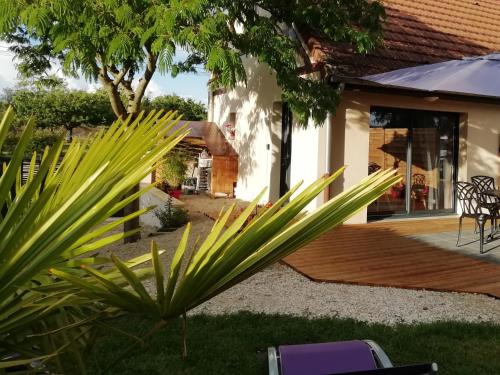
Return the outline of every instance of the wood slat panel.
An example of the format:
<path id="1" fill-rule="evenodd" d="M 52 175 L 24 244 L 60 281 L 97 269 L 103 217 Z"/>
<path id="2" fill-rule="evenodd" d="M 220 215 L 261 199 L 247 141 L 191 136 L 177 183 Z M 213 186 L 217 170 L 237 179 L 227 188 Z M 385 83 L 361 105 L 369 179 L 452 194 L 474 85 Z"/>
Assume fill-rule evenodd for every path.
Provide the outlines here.
<path id="1" fill-rule="evenodd" d="M 234 156 L 215 156 L 214 154 L 213 159 L 212 169 L 211 188 L 211 193 L 214 194 L 220 192 L 227 193 L 231 198 L 234 194 L 234 187 L 236 184 L 238 177 L 238 158 Z"/>
<path id="2" fill-rule="evenodd" d="M 457 218 L 445 219 L 407 220 L 388 222 L 379 222 L 361 225 L 344 225 L 329 232 L 317 240 L 284 259 L 285 263 L 300 273 L 313 280 L 377 286 L 387 286 L 404 288 L 479 293 L 500 298 L 500 265 L 441 249 L 408 236 L 416 234 L 448 232 L 457 231 Z M 469 229 L 474 227 L 472 220 L 464 223 Z"/>

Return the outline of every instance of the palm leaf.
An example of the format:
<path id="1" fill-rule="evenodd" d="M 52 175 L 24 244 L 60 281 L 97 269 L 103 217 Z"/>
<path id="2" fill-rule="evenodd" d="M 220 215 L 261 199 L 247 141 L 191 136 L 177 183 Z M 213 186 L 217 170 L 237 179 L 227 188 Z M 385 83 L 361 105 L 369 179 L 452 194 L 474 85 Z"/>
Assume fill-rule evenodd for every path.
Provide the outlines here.
<path id="1" fill-rule="evenodd" d="M 78 295 L 73 292 L 82 289 L 53 276 L 59 272 L 78 281 L 84 274 L 91 281 L 92 293 L 100 292 L 96 288 L 99 272 L 93 269 L 85 273 L 80 267 L 92 265 L 98 267 L 111 259 L 107 257 L 90 257 L 86 255 L 133 233 L 106 234 L 118 225 L 151 209 L 146 208 L 113 222 L 104 223 L 111 215 L 153 187 L 149 186 L 128 197 L 127 193 L 153 170 L 155 164 L 188 133 L 184 127 L 174 128 L 180 117 L 174 112 L 152 112 L 147 115 L 141 114 L 136 118 L 116 121 L 108 130 L 98 132 L 93 138 L 83 142 L 74 140 L 62 155 L 63 144 L 62 139 L 43 153 L 38 171 L 35 170 L 36 154 L 31 157 L 26 182 L 21 181 L 21 163 L 35 124 L 33 120 L 29 121 L 9 162 L 4 164 L 0 176 L 0 206 L 3 214 L 0 218 L 0 332 L 0 358 L 10 353 L 6 349 L 11 343 L 18 353 L 29 353 L 22 349 L 32 347 L 35 337 L 44 337 L 56 346 L 43 354 L 52 354 L 60 345 L 73 346 L 66 330 L 57 330 L 63 322 L 81 344 L 89 335 L 80 329 L 75 332 L 80 320 L 85 321 L 87 311 L 92 310 L 92 314 L 103 312 L 103 308 L 88 302 L 88 295 Z M 147 255 L 128 262 L 117 263 L 124 273 L 111 268 L 103 272 L 104 278 L 117 287 L 113 292 L 121 291 L 128 282 L 136 281 L 152 274 L 152 270 L 146 268 L 130 274 L 127 269 L 151 260 L 151 256 Z M 0 122 L 0 146 L 2 146 L 14 119 L 13 109 L 9 107 Z M 143 292 L 141 297 L 127 290 L 142 309 L 151 307 L 142 303 L 147 297 Z M 44 324 L 50 329 L 51 335 L 31 336 L 44 330 Z M 46 275 L 49 268 L 60 268 L 51 276 Z M 111 292 L 100 284 L 104 296 Z M 37 341 L 37 347 L 50 348 L 41 342 Z M 16 358 L 17 363 L 26 363 L 24 358 Z M 106 314 L 117 311 L 104 308 Z M 133 309 L 129 303 L 122 308 Z M 0 362 L 2 368 L 6 363 Z"/>
<path id="2" fill-rule="evenodd" d="M 186 271 L 181 272 L 182 262 L 189 250 L 187 246 L 190 229 L 189 223 L 171 262 L 165 292 L 163 272 L 160 267 L 156 244 L 152 243 L 152 254 L 157 290 L 156 296 L 144 294 L 145 289 L 138 287 L 138 278 L 132 278 L 130 273 L 126 278 L 130 287 L 137 292 L 133 297 L 142 299 L 142 306 L 147 306 L 141 312 L 154 318 L 166 321 L 177 317 L 286 256 L 340 224 L 375 200 L 401 178 L 395 171 L 380 171 L 369 176 L 356 185 L 329 201 L 311 213 L 303 214 L 304 208 L 336 178 L 342 173 L 343 169 L 331 176 L 322 178 L 298 194 L 299 184 L 273 206 L 251 222 L 247 227 L 242 228 L 249 214 L 254 210 L 262 194 L 226 229 L 225 224 L 234 210 L 234 206 L 221 213 L 219 219 L 215 221 L 211 232 L 184 266 Z M 115 298 L 123 292 L 109 289 L 93 294 L 90 287 L 85 290 L 91 293 L 92 297 L 122 309 L 124 302 L 116 303 Z M 123 262 L 118 267 L 122 275 L 126 272 Z M 71 283 L 72 279 L 59 275 Z M 152 306 L 151 301 L 155 301 L 156 306 Z M 133 311 L 138 312 L 135 304 Z M 296 198 L 289 198 L 295 194 Z"/>

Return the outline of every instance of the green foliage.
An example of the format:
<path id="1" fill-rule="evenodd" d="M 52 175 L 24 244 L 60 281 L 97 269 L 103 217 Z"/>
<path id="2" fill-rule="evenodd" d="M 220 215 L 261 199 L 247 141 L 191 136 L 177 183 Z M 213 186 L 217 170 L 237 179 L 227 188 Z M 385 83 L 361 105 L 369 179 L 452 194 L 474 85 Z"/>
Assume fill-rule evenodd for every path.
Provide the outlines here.
<path id="1" fill-rule="evenodd" d="M 55 128 L 63 126 L 67 130 L 82 126 L 92 126 L 109 125 L 116 119 L 113 113 L 106 94 L 102 91 L 91 93 L 83 91 L 65 89 L 63 86 L 49 89 L 35 89 L 21 88 L 10 93 L 11 103 L 15 109 L 20 121 L 24 122 L 32 116 L 36 117 L 37 126 L 43 128 Z"/>
<path id="2" fill-rule="evenodd" d="M 188 211 L 178 206 L 174 206 L 172 203 L 172 199 L 169 195 L 169 197 L 163 208 L 158 208 L 153 212 L 160 222 L 160 226 L 159 231 L 171 231 L 186 225 L 189 219 L 188 216 Z"/>
<path id="3" fill-rule="evenodd" d="M 148 115 L 116 122 L 108 130 L 102 130 L 90 140 L 71 142 L 60 164 L 62 140 L 44 151 L 39 169 L 35 171 L 34 154 L 26 182 L 22 184 L 19 168 L 34 127 L 34 121 L 29 121 L 8 164 L 4 166 L 0 184 L 0 340 L 0 369 L 15 365 L 32 364 L 34 357 L 46 364 L 52 373 L 85 373 L 84 356 L 99 331 L 108 328 L 107 320 L 129 313 L 138 314 L 154 319 L 155 325 L 140 343 L 183 314 L 293 252 L 344 221 L 375 200 L 401 178 L 392 171 L 377 171 L 311 213 L 301 214 L 306 206 L 341 174 L 342 170 L 329 177 L 323 177 L 298 194 L 299 184 L 294 187 L 277 202 L 242 228 L 262 197 L 262 193 L 226 228 L 235 206 L 223 211 L 206 238 L 197 240 L 196 249 L 188 247 L 191 225 L 187 225 L 166 273 L 160 257 L 162 252 L 153 241 L 150 253 L 123 262 L 118 256 L 95 253 L 100 249 L 137 232 L 108 233 L 124 222 L 147 212 L 151 208 L 144 208 L 121 219 L 109 222 L 104 221 L 154 186 L 149 186 L 132 195 L 125 195 L 155 168 L 156 163 L 188 133 L 182 128 L 172 130 L 179 118 L 152 112 Z M 14 118 L 13 110 L 9 108 L 0 123 L 0 151 Z M 149 292 L 141 281 L 153 275 L 157 293 Z M 141 267 L 151 259 L 153 267 Z"/>
<path id="4" fill-rule="evenodd" d="M 106 131 L 102 130 L 94 137 L 83 142 L 73 141 L 59 164 L 62 148 L 62 140 L 43 152 L 39 169 L 35 171 L 35 160 L 38 155 L 33 155 L 26 183 L 21 183 L 20 166 L 34 128 L 34 121 L 30 120 L 25 128 L 9 163 L 4 165 L 0 183 L 0 321 L 0 369 L 13 364 L 31 363 L 33 358 L 40 358 L 41 362 L 59 357 L 50 363 L 56 373 L 82 373 L 82 357 L 93 336 L 91 323 L 104 314 L 113 316 L 113 311 L 104 306 L 100 306 L 85 298 L 67 292 L 62 283 L 48 273 L 52 266 L 73 274 L 83 274 L 79 266 L 103 264 L 110 261 L 109 257 L 95 255 L 96 250 L 136 232 L 109 234 L 110 230 L 152 208 L 145 208 L 116 221 L 104 223 L 107 218 L 152 187 L 148 187 L 131 196 L 124 196 L 143 178 L 151 172 L 154 164 L 178 143 L 186 133 L 184 129 L 172 130 L 178 119 L 169 114 L 163 117 L 153 112 L 146 116 L 141 115 L 134 121 L 117 121 Z M 0 151 L 14 118 L 13 108 L 9 108 L 0 122 Z M 120 283 L 121 276 L 112 270 L 102 271 L 105 276 Z M 129 266 L 143 263 L 150 257 L 140 257 L 126 262 Z M 17 360 L 9 364 L 10 355 L 16 353 Z"/>
<path id="5" fill-rule="evenodd" d="M 30 157 L 35 152 L 42 154 L 46 147 L 55 145 L 60 140 L 64 134 L 64 131 L 60 128 L 35 128 L 25 150 L 24 157 Z M 2 155 L 12 155 L 22 135 L 22 131 L 19 129 L 13 129 L 8 135 L 2 148 Z"/>
<path id="6" fill-rule="evenodd" d="M 305 124 L 311 117 L 318 123 L 323 122 L 328 111 L 334 112 L 339 101 L 338 91 L 319 79 L 298 75 L 299 68 L 310 65 L 307 54 L 295 33 L 296 29 L 305 35 L 313 34 L 330 41 L 351 44 L 354 50 L 363 53 L 373 48 L 381 41 L 382 23 L 384 9 L 379 1 L 357 0 L 292 1 L 274 0 L 249 1 L 207 0 L 118 1 L 114 0 L 36 0 L 28 2 L 22 1 L 0 0 L 0 38 L 15 45 L 13 49 L 20 60 L 20 72 L 39 73 L 47 70 L 53 59 L 61 60 L 65 74 L 75 75 L 80 74 L 90 80 L 98 80 L 105 86 L 112 101 L 115 114 L 137 113 L 147 85 L 156 70 L 173 74 L 197 71 L 200 65 L 212 73 L 211 87 L 234 87 L 237 83 L 247 81 L 242 56 L 251 56 L 268 65 L 275 73 L 278 84 L 283 88 L 283 100 L 288 102 L 300 121 Z M 179 46 L 189 53 L 183 61 L 174 62 L 174 55 Z M 142 76 L 136 88 L 132 88 L 132 82 L 140 72 Z M 118 88 L 127 94 L 125 105 L 119 97 Z M 335 66 L 327 67 L 322 73 L 327 75 Z"/>
<path id="7" fill-rule="evenodd" d="M 207 119 L 207 110 L 204 104 L 200 102 L 197 102 L 191 99 L 185 99 L 175 95 L 166 95 L 162 96 L 156 97 L 143 107 L 147 110 L 151 109 L 155 110 L 176 111 L 182 116 L 183 120 L 199 121 Z"/>
<path id="8" fill-rule="evenodd" d="M 166 182 L 172 188 L 179 188 L 186 177 L 186 175 L 188 168 L 188 160 L 185 154 L 180 151 L 175 151 L 165 156 L 165 158 L 159 164 L 159 180 L 162 182 Z"/>

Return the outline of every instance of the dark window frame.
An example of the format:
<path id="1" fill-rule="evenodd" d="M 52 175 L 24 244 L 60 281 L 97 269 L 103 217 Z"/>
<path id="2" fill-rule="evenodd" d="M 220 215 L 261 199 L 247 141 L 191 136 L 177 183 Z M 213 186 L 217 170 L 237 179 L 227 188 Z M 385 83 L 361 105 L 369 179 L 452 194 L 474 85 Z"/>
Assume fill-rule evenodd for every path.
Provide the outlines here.
<path id="1" fill-rule="evenodd" d="M 424 127 L 415 126 L 420 118 L 420 121 L 424 115 L 432 116 L 449 116 L 453 123 L 452 135 L 453 135 L 453 151 L 452 195 L 452 208 L 435 210 L 419 211 L 414 212 L 410 208 L 410 201 L 409 197 L 411 189 L 406 189 L 406 212 L 393 214 L 368 214 L 368 220 L 374 220 L 387 217 L 428 217 L 434 216 L 447 215 L 456 213 L 457 207 L 456 193 L 455 184 L 458 180 L 458 168 L 460 133 L 460 113 L 456 112 L 437 111 L 397 107 L 379 106 L 370 106 L 369 128 L 404 128 L 408 129 L 408 138 L 407 161 L 406 180 L 411 182 L 411 164 L 413 140 L 413 130 Z M 401 121 L 397 121 L 395 124 L 387 126 L 377 126 L 372 123 L 373 115 L 374 111 L 395 113 L 400 116 L 408 119 L 407 126 L 401 126 Z"/>

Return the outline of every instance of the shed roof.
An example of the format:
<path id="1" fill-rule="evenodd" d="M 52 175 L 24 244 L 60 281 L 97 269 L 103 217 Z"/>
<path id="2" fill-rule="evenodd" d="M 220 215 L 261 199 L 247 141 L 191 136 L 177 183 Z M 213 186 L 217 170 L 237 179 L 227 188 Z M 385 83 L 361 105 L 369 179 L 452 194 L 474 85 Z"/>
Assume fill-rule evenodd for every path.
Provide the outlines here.
<path id="1" fill-rule="evenodd" d="M 316 59 L 327 62 L 336 69 L 339 74 L 354 77 L 384 72 L 402 68 L 461 58 L 465 56 L 485 55 L 500 50 L 500 0 L 382 0 L 387 16 L 384 28 L 384 45 L 366 55 L 355 53 L 352 46 L 324 40 L 312 35 L 306 39 Z"/>
<path id="2" fill-rule="evenodd" d="M 175 130 L 181 126 L 186 125 L 190 132 L 188 136 L 184 139 L 185 143 L 188 143 L 199 148 L 202 147 L 206 147 L 209 153 L 216 156 L 237 156 L 236 152 L 217 125 L 215 123 L 206 121 L 179 121 L 174 127 Z"/>

